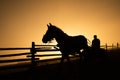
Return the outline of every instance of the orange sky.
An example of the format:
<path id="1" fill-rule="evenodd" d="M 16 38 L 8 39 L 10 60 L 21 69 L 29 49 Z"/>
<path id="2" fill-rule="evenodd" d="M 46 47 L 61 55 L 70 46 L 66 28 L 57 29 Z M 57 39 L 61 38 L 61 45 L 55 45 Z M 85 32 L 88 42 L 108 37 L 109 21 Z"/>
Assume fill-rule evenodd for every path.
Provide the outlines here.
<path id="1" fill-rule="evenodd" d="M 97 34 L 101 41 L 101 45 L 106 43 L 110 44 L 120 42 L 119 34 L 120 34 L 119 28 L 120 26 L 120 0 L 0 0 L 0 47 L 24 47 L 31 46 L 31 42 L 33 41 L 37 43 L 38 44 L 43 44 L 42 41 L 42 37 L 46 30 L 47 30 L 47 26 L 46 25 L 50 22 L 60 28 L 69 35 L 74 35 L 72 36 L 79 35 L 85 35 L 91 42 L 94 34 Z"/>

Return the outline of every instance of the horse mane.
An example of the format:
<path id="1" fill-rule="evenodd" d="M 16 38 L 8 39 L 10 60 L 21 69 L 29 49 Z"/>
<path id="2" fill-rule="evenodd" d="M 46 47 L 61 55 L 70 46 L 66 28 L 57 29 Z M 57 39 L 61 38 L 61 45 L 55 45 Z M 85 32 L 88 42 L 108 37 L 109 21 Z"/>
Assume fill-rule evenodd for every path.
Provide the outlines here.
<path id="1" fill-rule="evenodd" d="M 52 29 L 58 33 L 61 33 L 67 35 L 64 31 L 56 26 L 52 25 Z"/>
<path id="2" fill-rule="evenodd" d="M 66 33 L 61 29 L 58 27 L 54 25 L 51 26 L 52 30 L 53 30 L 58 33 L 60 33 L 60 35 L 64 35 L 66 37 L 77 37 L 75 36 L 71 36 Z M 85 36 L 82 35 L 77 35 L 83 37 Z"/>

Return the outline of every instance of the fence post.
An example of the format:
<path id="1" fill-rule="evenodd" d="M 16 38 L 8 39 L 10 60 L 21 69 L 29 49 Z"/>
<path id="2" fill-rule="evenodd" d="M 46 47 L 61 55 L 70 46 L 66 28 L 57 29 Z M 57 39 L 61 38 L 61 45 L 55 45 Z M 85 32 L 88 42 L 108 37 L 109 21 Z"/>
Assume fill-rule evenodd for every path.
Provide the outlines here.
<path id="1" fill-rule="evenodd" d="M 107 52 L 107 42 L 105 45 L 106 50 Z"/>
<path id="2" fill-rule="evenodd" d="M 117 49 L 119 46 L 118 41 L 117 43 Z"/>
<path id="3" fill-rule="evenodd" d="M 112 44 L 112 51 L 114 48 L 114 44 Z"/>
<path id="4" fill-rule="evenodd" d="M 31 62 L 31 63 L 33 67 L 36 63 L 35 62 L 35 52 L 36 54 L 35 46 L 35 42 L 32 42 L 31 55 L 32 53 Z"/>

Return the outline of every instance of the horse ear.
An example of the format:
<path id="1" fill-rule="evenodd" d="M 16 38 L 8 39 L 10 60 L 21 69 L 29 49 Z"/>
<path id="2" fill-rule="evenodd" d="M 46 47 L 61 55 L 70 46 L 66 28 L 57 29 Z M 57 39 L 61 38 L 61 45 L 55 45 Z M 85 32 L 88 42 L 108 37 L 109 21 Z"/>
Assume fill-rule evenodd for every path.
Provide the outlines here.
<path id="1" fill-rule="evenodd" d="M 49 23 L 50 26 L 53 26 L 51 25 L 53 24 Z"/>
<path id="2" fill-rule="evenodd" d="M 49 28 L 50 27 L 47 23 L 47 27 Z"/>

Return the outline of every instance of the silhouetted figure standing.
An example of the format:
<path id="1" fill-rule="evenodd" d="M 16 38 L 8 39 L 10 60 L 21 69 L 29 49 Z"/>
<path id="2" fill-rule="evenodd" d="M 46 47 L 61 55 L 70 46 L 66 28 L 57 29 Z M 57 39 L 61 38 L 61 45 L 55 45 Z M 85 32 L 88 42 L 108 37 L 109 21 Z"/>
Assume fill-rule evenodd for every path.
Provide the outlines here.
<path id="1" fill-rule="evenodd" d="M 93 37 L 94 39 L 92 41 L 92 51 L 89 57 L 90 59 L 90 63 L 94 63 L 101 62 L 102 58 L 101 55 L 102 55 L 100 47 L 100 41 L 97 37 L 97 35 L 94 35 Z"/>
<path id="2" fill-rule="evenodd" d="M 100 49 L 100 41 L 97 37 L 97 35 L 94 35 L 94 38 L 92 42 L 92 49 L 96 50 Z"/>

